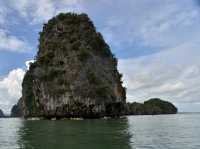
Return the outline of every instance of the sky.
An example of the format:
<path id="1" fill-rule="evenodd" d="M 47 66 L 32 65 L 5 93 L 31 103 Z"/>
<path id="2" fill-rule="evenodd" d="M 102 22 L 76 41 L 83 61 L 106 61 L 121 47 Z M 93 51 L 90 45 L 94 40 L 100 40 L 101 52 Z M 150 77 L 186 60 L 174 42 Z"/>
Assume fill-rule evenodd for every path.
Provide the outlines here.
<path id="1" fill-rule="evenodd" d="M 16 104 L 21 95 L 21 85 L 24 75 L 27 70 L 28 62 L 34 59 L 37 51 L 39 33 L 42 29 L 43 24 L 60 12 L 66 12 L 87 13 L 95 25 L 98 32 L 101 32 L 106 42 L 109 44 L 112 51 L 119 60 L 118 68 L 123 75 L 124 86 L 127 88 L 127 101 L 131 102 L 133 101 L 142 102 L 147 99 L 155 97 L 170 101 L 176 105 L 180 112 L 200 112 L 200 14 L 200 0 L 167 0 L 163 1 L 159 0 L 96 0 L 22 0 L 0 0 L 0 107 L 5 113 L 9 113 L 12 106 Z"/>

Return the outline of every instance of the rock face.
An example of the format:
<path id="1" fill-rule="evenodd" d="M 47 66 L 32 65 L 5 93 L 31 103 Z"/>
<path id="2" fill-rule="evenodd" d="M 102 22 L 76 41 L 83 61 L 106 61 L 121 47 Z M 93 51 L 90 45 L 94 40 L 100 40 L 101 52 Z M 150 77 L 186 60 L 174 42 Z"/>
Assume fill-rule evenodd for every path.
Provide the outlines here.
<path id="1" fill-rule="evenodd" d="M 40 34 L 39 45 L 39 50 L 35 59 L 35 62 L 31 64 L 29 69 L 25 75 L 22 86 L 22 98 L 23 116 L 28 117 L 36 117 L 40 116 L 49 118 L 54 117 L 84 117 L 89 118 L 107 116 L 118 116 L 124 113 L 124 105 L 126 101 L 126 92 L 121 80 L 122 75 L 117 71 L 117 60 L 111 52 L 109 47 L 105 42 L 101 34 L 97 32 L 93 24 L 86 14 L 73 14 L 69 13 L 65 14 L 62 13 L 48 21 L 48 23 L 44 25 L 43 30 Z M 13 110 L 17 109 L 16 106 Z"/>
<path id="2" fill-rule="evenodd" d="M 22 117 L 23 115 L 22 103 L 22 99 L 21 97 L 17 104 L 12 107 L 11 112 L 11 117 Z"/>
<path id="3" fill-rule="evenodd" d="M 2 110 L 0 108 L 0 118 L 6 117 L 5 116 Z"/>
<path id="4" fill-rule="evenodd" d="M 135 103 L 127 103 L 127 115 L 149 115 L 166 114 L 176 114 L 178 110 L 177 109 L 172 103 L 158 99 L 159 98 L 153 98 L 155 99 L 151 99 L 145 102 L 144 103 L 144 104 L 133 102 Z"/>

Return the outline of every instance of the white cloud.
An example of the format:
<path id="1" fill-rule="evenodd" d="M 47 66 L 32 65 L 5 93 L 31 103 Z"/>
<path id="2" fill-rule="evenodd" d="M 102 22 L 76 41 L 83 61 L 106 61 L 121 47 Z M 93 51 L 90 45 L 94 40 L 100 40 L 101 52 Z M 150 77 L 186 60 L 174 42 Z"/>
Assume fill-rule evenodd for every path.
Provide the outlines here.
<path id="1" fill-rule="evenodd" d="M 115 8 L 109 11 L 110 7 L 104 6 L 104 12 L 108 14 L 105 18 L 103 23 L 105 23 L 102 30 L 107 40 L 114 48 L 123 49 L 132 48 L 133 51 L 138 49 L 134 49 L 136 45 L 143 46 L 156 49 L 159 51 L 165 49 L 173 48 L 185 42 L 192 41 L 197 38 L 199 38 L 200 32 L 199 28 L 200 16 L 200 12 L 199 8 L 194 1 L 182 0 L 181 2 L 177 1 L 169 0 L 162 1 L 158 0 L 154 0 L 150 1 L 143 0 L 139 1 L 134 0 L 130 1 L 127 1 L 123 3 L 119 1 L 114 2 Z"/>
<path id="2" fill-rule="evenodd" d="M 46 21 L 52 17 L 54 14 L 55 16 L 55 11 L 56 11 L 54 6 L 53 1 L 49 0 L 41 0 L 37 1 L 33 1 L 37 3 L 34 3 L 36 9 L 34 10 L 36 11 L 32 11 L 35 13 L 32 13 L 33 21 L 33 22 L 42 21 Z"/>
<path id="3" fill-rule="evenodd" d="M 4 50 L 18 52 L 27 52 L 31 49 L 28 43 L 25 41 L 21 39 L 20 39 L 16 36 L 12 35 L 12 33 L 8 31 L 9 26 L 10 24 L 9 15 L 8 15 L 10 11 L 9 10 L 6 6 L 6 5 L 4 1 L 0 1 L 0 50 Z"/>
<path id="4" fill-rule="evenodd" d="M 30 51 L 31 48 L 29 47 L 28 43 L 23 40 L 20 39 L 12 35 L 9 35 L 8 32 L 4 31 L 6 30 L 0 29 L 0 50 L 4 50 L 18 52 L 26 52 Z"/>
<path id="5" fill-rule="evenodd" d="M 5 23 L 5 15 L 6 15 L 6 11 L 5 8 L 2 5 L 0 6 L 0 25 Z M 1 3 L 0 3 L 1 4 Z"/>
<path id="6" fill-rule="evenodd" d="M 198 49 L 199 42 L 194 43 L 180 46 L 173 49 L 166 50 L 149 56 L 144 56 L 139 58 L 131 59 L 123 59 L 119 61 L 119 67 L 120 71 L 124 74 L 124 83 L 127 88 L 128 100 L 131 101 L 143 101 L 153 97 L 159 97 L 170 101 L 178 104 L 183 103 L 200 103 L 200 98 L 199 100 L 200 95 L 199 91 L 200 87 L 200 57 L 199 59 L 200 52 Z"/>
<path id="7" fill-rule="evenodd" d="M 48 0 L 36 0 L 38 1 L 32 0 L 21 0 L 14 2 L 11 0 L 9 2 L 9 3 L 11 7 L 17 11 L 21 16 L 25 18 L 32 23 L 43 23 L 45 22 L 60 12 L 73 11 L 80 11 L 81 8 L 78 6 L 77 5 L 83 1 L 81 0 L 62 0 L 58 1 Z"/>
<path id="8" fill-rule="evenodd" d="M 8 114 L 9 113 L 12 106 L 17 103 L 18 100 L 21 96 L 21 92 L 22 88 L 21 85 L 25 72 L 25 71 L 19 68 L 18 68 L 9 72 L 9 74 L 1 80 L 0 81 L 0 108 L 3 109 L 4 112 Z"/>
<path id="9" fill-rule="evenodd" d="M 11 109 L 13 105 L 17 103 L 19 99 L 22 95 L 22 82 L 25 74 L 25 70 L 24 70 L 20 68 L 17 68 L 10 71 L 7 76 L 3 77 L 0 81 L 0 109 L 1 109 L 7 114 L 9 114 Z M 25 62 L 26 66 L 27 66 L 26 69 L 29 69 L 29 66 L 30 62 L 33 62 L 33 60 L 29 60 Z"/>

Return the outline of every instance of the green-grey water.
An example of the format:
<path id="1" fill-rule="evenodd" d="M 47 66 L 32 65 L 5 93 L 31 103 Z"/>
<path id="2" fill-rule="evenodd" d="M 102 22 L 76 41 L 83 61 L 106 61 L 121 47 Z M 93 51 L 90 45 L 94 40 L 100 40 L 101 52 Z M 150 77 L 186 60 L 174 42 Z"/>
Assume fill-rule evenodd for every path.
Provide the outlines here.
<path id="1" fill-rule="evenodd" d="M 0 119 L 0 149 L 200 149 L 200 114 L 179 114 L 175 115 L 144 116 L 131 116 L 122 119 L 98 120 L 74 120 L 52 121 L 44 120 L 34 121 L 19 119 Z"/>

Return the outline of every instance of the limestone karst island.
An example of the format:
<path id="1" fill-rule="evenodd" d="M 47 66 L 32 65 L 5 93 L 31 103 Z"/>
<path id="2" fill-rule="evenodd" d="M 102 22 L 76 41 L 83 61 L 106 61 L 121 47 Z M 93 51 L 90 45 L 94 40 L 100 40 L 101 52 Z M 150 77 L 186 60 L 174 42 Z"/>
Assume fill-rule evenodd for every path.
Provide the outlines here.
<path id="1" fill-rule="evenodd" d="M 172 114 L 177 113 L 177 108 L 169 102 L 166 102 L 156 98 L 143 103 L 145 104 L 135 103 L 126 103 L 126 90 L 122 81 L 122 74 L 119 73 L 117 69 L 117 58 L 112 54 L 110 49 L 99 32 L 97 32 L 93 23 L 86 14 L 61 13 L 49 20 L 47 24 L 44 24 L 39 40 L 39 49 L 35 58 L 35 62 L 31 63 L 29 69 L 26 73 L 22 85 L 22 96 L 16 105 L 13 106 L 11 113 L 11 117 L 23 117 L 27 118 L 31 117 L 56 118 L 72 118 L 76 117 L 85 118 L 118 117 L 123 115 L 158 114 Z"/>

